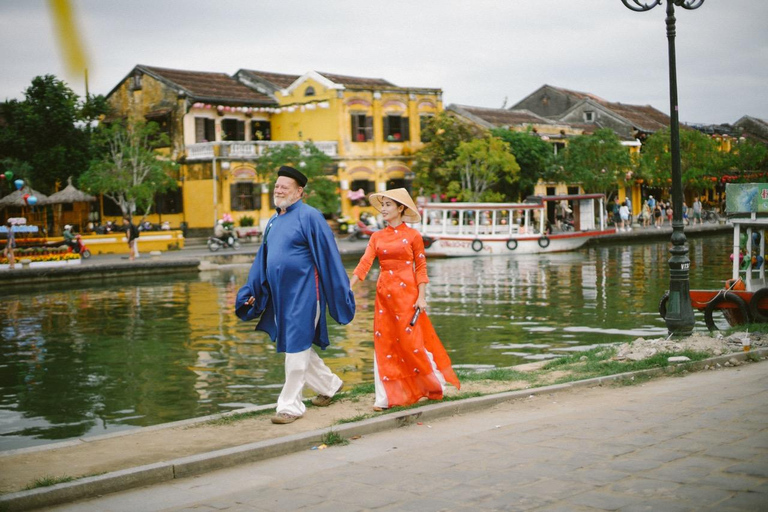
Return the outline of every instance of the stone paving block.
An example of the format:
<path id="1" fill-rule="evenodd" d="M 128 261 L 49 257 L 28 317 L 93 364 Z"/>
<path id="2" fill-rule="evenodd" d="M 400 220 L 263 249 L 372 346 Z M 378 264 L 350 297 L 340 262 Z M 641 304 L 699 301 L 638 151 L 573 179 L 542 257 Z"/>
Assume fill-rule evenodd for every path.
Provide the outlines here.
<path id="1" fill-rule="evenodd" d="M 681 485 L 674 482 L 669 482 L 639 477 L 625 479 L 610 485 L 608 489 L 616 493 L 620 493 L 635 496 L 640 496 L 645 497 L 649 496 L 664 497 L 671 497 Z"/>
<path id="2" fill-rule="evenodd" d="M 721 472 L 707 475 L 692 483 L 704 486 L 704 485 L 731 492 L 753 490 L 758 488 L 761 484 L 765 482 L 765 479 L 741 474 L 732 474 Z"/>
<path id="3" fill-rule="evenodd" d="M 768 460 L 764 459 L 762 462 L 748 463 L 742 463 L 733 465 L 724 470 L 727 473 L 741 474 L 763 478 L 768 478 Z"/>
<path id="4" fill-rule="evenodd" d="M 670 512 L 693 512 L 698 510 L 697 508 L 689 504 L 682 503 L 678 501 L 666 500 L 659 498 L 655 498 L 651 499 L 644 499 L 640 503 L 632 504 L 622 507 L 618 510 L 621 512 L 653 512 L 657 511 Z"/>
<path id="5" fill-rule="evenodd" d="M 679 437 L 665 441 L 654 445 L 658 448 L 664 450 L 666 449 L 676 451 L 682 451 L 691 453 L 702 452 L 711 447 L 711 444 L 698 440 L 690 439 Z"/>
<path id="6" fill-rule="evenodd" d="M 239 502 L 275 512 L 280 512 L 284 511 L 288 512 L 293 511 L 309 506 L 313 506 L 323 502 L 326 498 L 322 496 L 306 494 L 302 492 L 292 491 L 289 492 L 276 489 L 264 488 L 262 487 L 229 495 L 227 499 L 233 502 Z"/>
<path id="7" fill-rule="evenodd" d="M 577 482 L 564 480 L 548 479 L 543 479 L 535 483 L 515 488 L 516 493 L 528 496 L 544 496 L 548 498 L 562 499 L 575 494 L 590 491 L 596 488 L 598 485 L 587 482 Z"/>
<path id="8" fill-rule="evenodd" d="M 700 480 L 709 474 L 708 470 L 700 468 L 671 468 L 667 466 L 662 466 L 662 467 L 650 470 L 643 473 L 642 477 L 666 481 L 670 481 L 678 483 L 693 483 Z"/>
<path id="9" fill-rule="evenodd" d="M 457 504 L 470 505 L 475 502 L 491 498 L 501 493 L 501 491 L 492 489 L 478 481 L 480 485 L 464 484 L 458 484 L 449 489 L 443 490 L 435 495 L 442 500 L 446 500 Z"/>
<path id="10" fill-rule="evenodd" d="M 731 497 L 734 492 L 716 488 L 714 486 L 703 483 L 695 484 L 681 484 L 676 491 L 676 497 L 686 503 L 690 503 L 696 509 L 701 509 L 713 506 L 722 501 Z"/>
<path id="11" fill-rule="evenodd" d="M 437 497 L 420 497 L 418 498 L 398 501 L 397 503 L 381 508 L 375 510 L 389 511 L 416 512 L 431 512 L 454 511 L 454 504 L 449 501 L 443 500 Z"/>
<path id="12" fill-rule="evenodd" d="M 650 447 L 648 448 L 640 449 L 632 453 L 633 456 L 641 459 L 663 462 L 669 462 L 686 457 L 690 456 L 690 454 L 686 452 L 681 452 L 670 450 L 665 450 L 654 447 Z"/>
<path id="13" fill-rule="evenodd" d="M 568 472 L 561 478 L 568 480 L 580 482 L 591 483 L 595 485 L 600 486 L 630 478 L 630 475 L 627 473 L 610 469 L 588 468 L 582 468 L 577 470 Z"/>
<path id="14" fill-rule="evenodd" d="M 601 490 L 595 490 L 568 497 L 563 501 L 577 505 L 595 508 L 601 510 L 618 510 L 629 505 L 635 504 L 641 501 L 640 498 L 620 494 L 616 494 Z"/>
<path id="15" fill-rule="evenodd" d="M 768 510 L 768 494 L 753 492 L 738 492 L 731 498 L 719 503 L 716 507 L 718 511 L 725 511 L 729 512 L 734 511 L 763 511 Z"/>
<path id="16" fill-rule="evenodd" d="M 546 495 L 533 495 L 521 494 L 515 491 L 511 491 L 497 496 L 491 499 L 482 501 L 475 504 L 476 509 L 482 510 L 501 511 L 525 511 L 552 504 L 557 500 Z"/>
<path id="17" fill-rule="evenodd" d="M 479 477 L 467 481 L 474 485 L 485 485 L 493 489 L 498 490 L 509 491 L 525 485 L 531 484 L 540 480 L 528 467 L 523 467 L 519 468 L 500 471 L 487 472 Z"/>
<path id="18" fill-rule="evenodd" d="M 384 507 L 399 503 L 422 499 L 420 495 L 404 491 L 392 492 L 388 490 L 384 490 L 376 486 L 356 486 L 351 489 L 351 486 L 342 492 L 337 493 L 332 497 L 336 501 L 351 504 L 366 509 L 375 509 Z M 425 493 L 429 490 L 429 483 L 421 481 Z"/>
<path id="19" fill-rule="evenodd" d="M 662 462 L 651 460 L 632 457 L 626 455 L 615 459 L 605 464 L 605 467 L 612 470 L 626 472 L 624 473 L 634 474 L 658 468 L 662 466 Z"/>

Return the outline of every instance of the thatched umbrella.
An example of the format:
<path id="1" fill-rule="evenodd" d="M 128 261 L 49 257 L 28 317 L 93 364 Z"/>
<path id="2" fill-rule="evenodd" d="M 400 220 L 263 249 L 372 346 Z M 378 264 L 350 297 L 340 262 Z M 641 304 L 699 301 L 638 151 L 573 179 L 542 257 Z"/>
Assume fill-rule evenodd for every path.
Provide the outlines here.
<path id="1" fill-rule="evenodd" d="M 15 191 L 0 199 L 0 209 L 2 209 L 10 206 L 21 207 L 26 207 L 30 206 L 24 201 L 24 196 L 28 194 L 36 197 L 38 201 L 37 204 L 43 204 L 49 197 L 28 187 L 24 186 L 23 188 Z"/>
<path id="2" fill-rule="evenodd" d="M 72 184 L 72 178 L 69 176 L 67 187 L 60 191 L 53 194 L 46 199 L 42 204 L 49 205 L 53 205 L 53 216 L 54 220 L 53 227 L 53 231 L 58 234 L 65 224 L 72 224 L 83 230 L 88 222 L 89 208 L 85 203 L 96 201 L 96 197 L 87 194 L 75 188 Z M 75 206 L 69 211 L 62 211 L 61 204 L 79 204 Z"/>
<path id="3" fill-rule="evenodd" d="M 96 197 L 92 196 L 77 189 L 72 185 L 72 180 L 70 176 L 68 179 L 68 185 L 62 190 L 53 194 L 43 201 L 42 204 L 57 204 L 66 203 L 89 202 L 96 201 Z"/>

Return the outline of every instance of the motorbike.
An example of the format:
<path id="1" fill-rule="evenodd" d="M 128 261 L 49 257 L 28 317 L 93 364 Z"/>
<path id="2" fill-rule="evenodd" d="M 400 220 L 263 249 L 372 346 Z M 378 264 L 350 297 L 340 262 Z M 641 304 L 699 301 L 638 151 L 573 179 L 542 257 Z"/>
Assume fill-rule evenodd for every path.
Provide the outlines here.
<path id="1" fill-rule="evenodd" d="M 211 252 L 215 252 L 222 248 L 240 249 L 240 243 L 237 238 L 233 235 L 229 235 L 225 240 L 214 236 L 208 237 L 207 247 Z"/>
<path id="2" fill-rule="evenodd" d="M 68 251 L 76 254 L 80 254 L 82 259 L 88 259 L 91 257 L 91 253 L 84 243 L 80 234 L 74 234 L 74 245 L 69 247 Z"/>
<path id="3" fill-rule="evenodd" d="M 350 236 L 351 239 L 363 240 L 364 239 L 369 239 L 371 235 L 380 229 L 375 228 L 366 223 L 362 220 L 359 220 L 356 225 Z"/>

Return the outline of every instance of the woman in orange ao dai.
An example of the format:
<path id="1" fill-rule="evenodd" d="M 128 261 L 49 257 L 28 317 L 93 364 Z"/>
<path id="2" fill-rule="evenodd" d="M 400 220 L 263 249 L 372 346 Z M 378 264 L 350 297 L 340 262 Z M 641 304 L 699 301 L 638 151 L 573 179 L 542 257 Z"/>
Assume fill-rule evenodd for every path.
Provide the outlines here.
<path id="1" fill-rule="evenodd" d="M 369 201 L 382 215 L 387 224 L 386 228 L 374 233 L 351 279 L 351 287 L 365 278 L 373 263 L 374 259 L 378 258 L 381 268 L 377 284 L 374 318 L 374 348 L 375 410 L 415 403 L 422 397 L 436 400 L 442 398 L 446 381 L 460 389 L 460 384 L 451 366 L 451 361 L 426 314 L 427 304 L 425 297 L 428 280 L 423 240 L 419 232 L 407 226 L 404 222 L 419 222 L 421 216 L 406 189 L 400 188 L 370 195 Z M 414 325 L 410 325 L 418 307 L 421 312 Z"/>

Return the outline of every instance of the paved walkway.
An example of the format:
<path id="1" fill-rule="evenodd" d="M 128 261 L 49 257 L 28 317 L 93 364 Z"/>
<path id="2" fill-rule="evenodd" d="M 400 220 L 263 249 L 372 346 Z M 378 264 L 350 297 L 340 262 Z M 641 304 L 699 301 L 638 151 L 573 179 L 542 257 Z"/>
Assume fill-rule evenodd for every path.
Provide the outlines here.
<path id="1" fill-rule="evenodd" d="M 109 511 L 200 510 L 260 511 L 447 510 L 455 511 L 514 510 L 570 511 L 591 510 L 690 510 L 747 511 L 768 510 L 768 362 L 651 381 L 643 385 L 584 389 L 501 404 L 486 411 L 403 428 L 354 440 L 347 446 L 313 450 L 51 509 L 59 511 Z"/>

